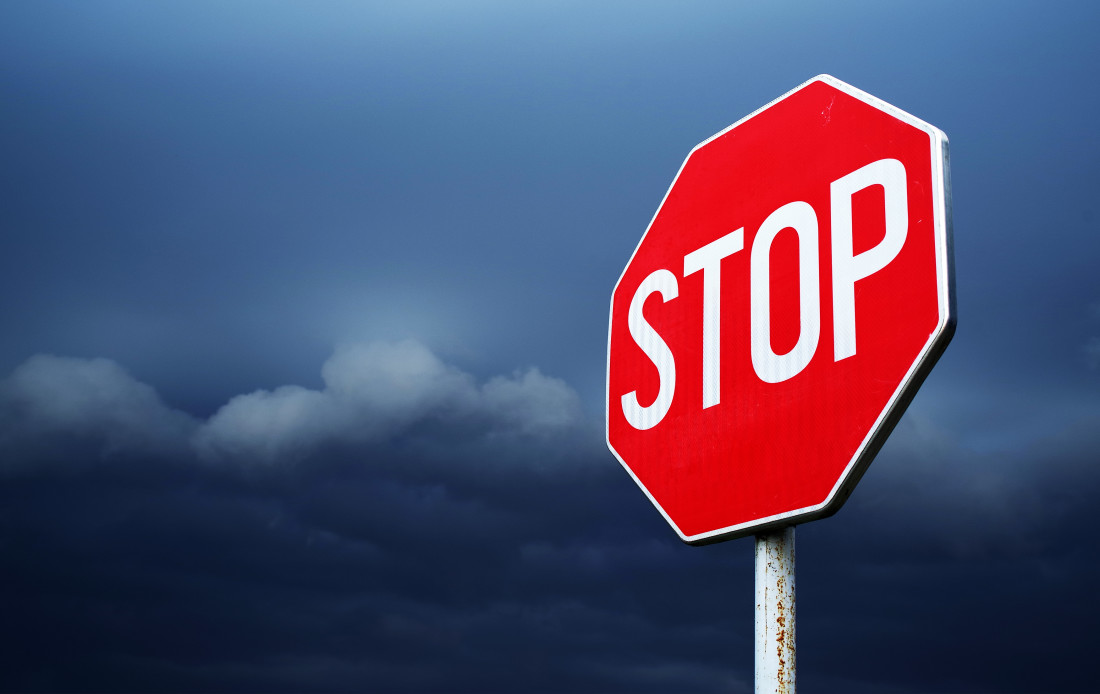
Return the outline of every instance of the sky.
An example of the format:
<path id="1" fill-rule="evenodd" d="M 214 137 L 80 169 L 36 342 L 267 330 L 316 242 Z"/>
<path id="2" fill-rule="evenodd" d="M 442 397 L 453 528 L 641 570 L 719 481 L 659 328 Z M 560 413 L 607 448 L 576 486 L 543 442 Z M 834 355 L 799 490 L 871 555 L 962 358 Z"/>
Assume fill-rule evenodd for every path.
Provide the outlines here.
<path id="1" fill-rule="evenodd" d="M 0 555 L 3 559 L 2 691 L 750 692 L 753 685 L 753 539 L 685 546 L 608 451 L 603 436 L 608 305 L 614 285 L 690 148 L 808 79 L 826 72 L 936 125 L 950 137 L 958 332 L 850 499 L 836 516 L 798 527 L 798 686 L 810 692 L 1094 692 L 1100 544 L 1089 526 L 1100 492 L 1100 130 L 1100 6 L 1089 2 L 463 3 L 11 2 L 0 5 Z"/>

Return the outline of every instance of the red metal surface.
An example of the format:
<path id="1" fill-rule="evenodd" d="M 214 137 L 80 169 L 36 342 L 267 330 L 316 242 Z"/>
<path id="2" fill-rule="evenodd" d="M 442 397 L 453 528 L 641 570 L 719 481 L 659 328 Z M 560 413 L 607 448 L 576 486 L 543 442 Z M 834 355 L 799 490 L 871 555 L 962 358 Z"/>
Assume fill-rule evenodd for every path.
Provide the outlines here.
<path id="1" fill-rule="evenodd" d="M 948 299 L 942 210 L 937 211 L 937 195 L 947 185 L 936 168 L 943 145 L 927 132 L 820 79 L 812 82 L 692 150 L 613 292 L 609 329 L 607 444 L 687 542 L 750 533 L 754 523 L 830 510 L 845 475 L 858 476 L 874 452 L 874 430 L 894 424 L 887 410 L 906 404 L 918 359 L 937 357 L 954 326 Z M 765 383 L 754 369 L 750 354 L 750 256 L 756 233 L 772 212 L 796 200 L 810 204 L 817 218 L 820 336 L 807 366 L 780 383 Z M 904 164 L 908 226 L 902 248 L 885 267 L 855 283 L 856 355 L 840 358 L 834 353 L 830 183 L 883 158 Z M 637 429 L 625 419 L 621 396 L 633 392 L 643 406 L 654 401 L 661 385 L 658 369 L 627 330 L 629 305 L 643 279 L 661 268 L 672 272 L 678 283 L 678 296 L 667 301 L 655 293 L 644 302 L 643 315 L 675 357 L 675 391 L 666 415 L 651 429 Z M 684 256 L 742 227 L 744 248 L 721 260 L 719 404 L 703 408 L 703 272 L 684 273 Z M 788 227 L 776 234 L 770 253 L 771 350 L 780 355 L 792 349 L 800 335 L 799 236 Z M 884 239 L 884 187 L 872 186 L 852 195 L 854 254 L 874 247 Z"/>

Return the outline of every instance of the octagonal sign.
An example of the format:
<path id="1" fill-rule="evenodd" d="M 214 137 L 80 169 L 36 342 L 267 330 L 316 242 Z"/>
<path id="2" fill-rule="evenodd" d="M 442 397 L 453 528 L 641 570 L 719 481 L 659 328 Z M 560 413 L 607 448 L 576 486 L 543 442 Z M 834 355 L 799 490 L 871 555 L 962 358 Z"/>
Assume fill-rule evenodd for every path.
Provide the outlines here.
<path id="1" fill-rule="evenodd" d="M 822 74 L 692 149 L 614 288 L 609 319 L 607 391 L 607 445 L 684 541 L 698 545 L 830 515 L 843 503 L 954 333 L 954 312 L 947 138 L 940 130 L 833 77 Z"/>

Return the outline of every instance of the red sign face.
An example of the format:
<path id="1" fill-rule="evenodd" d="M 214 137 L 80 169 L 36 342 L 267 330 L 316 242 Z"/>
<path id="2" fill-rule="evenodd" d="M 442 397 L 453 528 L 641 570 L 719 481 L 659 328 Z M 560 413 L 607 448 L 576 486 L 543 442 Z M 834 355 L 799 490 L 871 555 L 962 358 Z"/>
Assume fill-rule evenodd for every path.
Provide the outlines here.
<path id="1" fill-rule="evenodd" d="M 607 445 L 684 540 L 697 545 L 830 515 L 842 504 L 953 334 L 954 320 L 946 137 L 941 131 L 832 77 L 823 74 L 697 146 L 691 151 L 614 289 L 610 311 L 607 392 Z"/>

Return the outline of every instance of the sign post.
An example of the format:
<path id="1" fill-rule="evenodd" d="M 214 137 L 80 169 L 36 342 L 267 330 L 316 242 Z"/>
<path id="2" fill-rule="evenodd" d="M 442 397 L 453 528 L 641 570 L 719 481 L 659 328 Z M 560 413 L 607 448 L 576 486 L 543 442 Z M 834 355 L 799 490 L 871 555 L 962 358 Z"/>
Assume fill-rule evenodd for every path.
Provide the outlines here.
<path id="1" fill-rule="evenodd" d="M 754 652 L 755 694 L 795 694 L 795 656 L 796 650 L 795 613 L 795 530 L 792 525 L 782 529 L 756 535 L 755 552 L 755 627 Z"/>
<path id="2" fill-rule="evenodd" d="M 954 334 L 955 320 L 947 137 L 937 128 L 833 77 L 821 74 L 696 146 L 688 155 L 613 290 L 609 319 L 606 418 L 608 447 L 684 542 L 699 545 L 756 534 L 758 614 L 758 673 L 774 671 L 777 690 L 794 691 L 793 525 L 835 514 L 847 498 Z"/>

